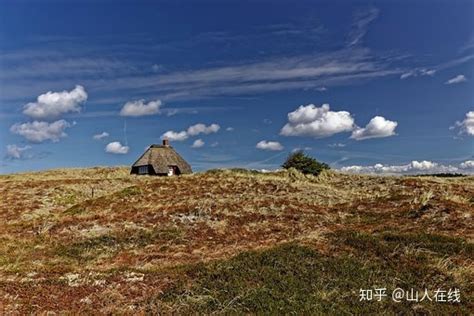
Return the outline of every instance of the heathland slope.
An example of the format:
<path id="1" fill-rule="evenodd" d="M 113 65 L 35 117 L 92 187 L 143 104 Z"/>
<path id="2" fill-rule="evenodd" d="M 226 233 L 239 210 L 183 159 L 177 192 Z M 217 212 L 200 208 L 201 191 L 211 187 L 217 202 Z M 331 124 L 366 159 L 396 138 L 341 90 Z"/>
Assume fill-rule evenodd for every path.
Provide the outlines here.
<path id="1" fill-rule="evenodd" d="M 69 169 L 0 176 L 0 312 L 33 312 L 62 311 L 92 313 L 244 313 L 331 313 L 338 314 L 388 312 L 468 314 L 474 308 L 473 238 L 474 178 L 388 177 L 350 175 L 326 171 L 316 178 L 291 171 L 264 174 L 240 170 L 213 171 L 177 177 L 130 176 L 127 168 L 93 168 L 89 169 Z M 388 293 L 396 287 L 425 291 L 459 289 L 462 302 L 395 302 L 389 297 L 380 301 L 360 302 L 360 290 L 386 287 Z"/>

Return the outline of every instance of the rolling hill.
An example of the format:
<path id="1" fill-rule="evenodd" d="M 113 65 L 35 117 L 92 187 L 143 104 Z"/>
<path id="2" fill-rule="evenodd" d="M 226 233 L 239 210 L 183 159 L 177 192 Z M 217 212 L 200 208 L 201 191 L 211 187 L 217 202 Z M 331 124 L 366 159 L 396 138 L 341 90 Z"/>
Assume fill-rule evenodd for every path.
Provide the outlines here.
<path id="1" fill-rule="evenodd" d="M 469 314 L 474 308 L 474 248 L 473 243 L 474 177 L 441 178 L 433 177 L 383 177 L 344 174 L 325 170 L 319 177 L 305 176 L 295 170 L 267 173 L 239 170 L 217 170 L 177 177 L 130 176 L 128 168 L 98 168 L 65 169 L 0 176 L 0 313 L 42 313 L 47 311 L 96 314 L 195 313 L 292 313 L 305 314 L 428 313 Z M 396 288 L 434 291 L 456 289 L 460 290 L 460 302 L 410 301 L 395 302 L 389 294 Z M 360 301 L 361 289 L 387 288 L 388 296 L 380 301 Z"/>

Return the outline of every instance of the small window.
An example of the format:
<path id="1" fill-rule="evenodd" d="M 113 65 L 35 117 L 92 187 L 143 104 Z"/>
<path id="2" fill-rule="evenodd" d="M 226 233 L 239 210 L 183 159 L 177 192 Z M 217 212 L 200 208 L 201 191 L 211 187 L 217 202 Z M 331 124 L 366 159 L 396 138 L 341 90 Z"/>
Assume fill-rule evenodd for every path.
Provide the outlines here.
<path id="1" fill-rule="evenodd" d="M 141 174 L 148 174 L 148 166 L 139 166 L 138 169 L 138 173 Z"/>

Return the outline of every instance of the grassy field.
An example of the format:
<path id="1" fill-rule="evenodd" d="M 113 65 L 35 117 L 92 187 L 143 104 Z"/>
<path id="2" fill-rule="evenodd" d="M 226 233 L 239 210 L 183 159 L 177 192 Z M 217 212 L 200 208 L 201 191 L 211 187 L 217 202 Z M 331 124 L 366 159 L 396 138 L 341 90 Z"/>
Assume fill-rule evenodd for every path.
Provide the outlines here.
<path id="1" fill-rule="evenodd" d="M 474 177 L 445 178 L 425 177 L 384 177 L 348 175 L 325 170 L 319 177 L 305 176 L 293 170 L 266 174 L 241 170 L 212 171 L 186 176 L 165 178 L 129 175 L 126 167 L 57 170 L 0 176 L 0 313 L 45 313 L 49 312 L 141 314 L 200 313 L 238 314 L 242 313 L 295 314 L 372 314 L 376 313 L 469 314 L 474 310 L 474 250 L 473 242 Z M 410 301 L 394 302 L 390 292 L 398 287 L 432 293 L 438 289 L 459 289 L 461 302 Z M 372 289 L 386 287 L 388 297 L 379 301 L 359 301 L 360 289 Z"/>

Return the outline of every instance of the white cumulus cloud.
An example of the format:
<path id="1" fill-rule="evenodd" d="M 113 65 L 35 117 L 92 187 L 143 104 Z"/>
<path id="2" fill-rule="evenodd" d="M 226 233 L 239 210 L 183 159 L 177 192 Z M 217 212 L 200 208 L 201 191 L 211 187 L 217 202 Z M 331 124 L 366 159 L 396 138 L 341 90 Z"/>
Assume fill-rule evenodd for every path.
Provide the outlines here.
<path id="1" fill-rule="evenodd" d="M 160 137 L 163 139 L 167 139 L 171 141 L 183 141 L 187 139 L 188 137 L 188 135 L 186 131 L 177 132 L 171 131 L 167 131 Z"/>
<path id="2" fill-rule="evenodd" d="M 208 126 L 205 125 L 205 124 L 199 123 L 189 127 L 187 130 L 187 134 L 191 136 L 194 136 L 202 133 L 205 134 L 215 133 L 219 131 L 220 127 L 218 124 L 212 124 Z"/>
<path id="3" fill-rule="evenodd" d="M 366 139 L 375 138 L 387 137 L 395 135 L 395 130 L 398 124 L 397 122 L 388 120 L 381 116 L 376 116 L 371 119 L 367 125 L 363 128 L 358 127 L 354 129 L 350 138 L 358 140 L 362 140 Z"/>
<path id="4" fill-rule="evenodd" d="M 468 160 L 460 164 L 460 168 L 463 169 L 474 169 L 474 160 Z"/>
<path id="5" fill-rule="evenodd" d="M 425 161 L 412 161 L 410 165 L 410 168 L 416 170 L 422 170 L 422 171 L 426 170 L 430 170 L 438 167 L 438 164 L 434 162 L 423 160 Z"/>
<path id="6" fill-rule="evenodd" d="M 346 111 L 331 111 L 329 105 L 330 104 L 324 104 L 320 107 L 316 107 L 313 103 L 305 106 L 301 106 L 294 111 L 288 114 L 288 123 L 281 129 L 280 134 L 286 136 L 306 136 L 319 138 L 326 137 L 342 132 L 352 131 L 354 127 L 354 120 L 350 113 Z"/>
<path id="7" fill-rule="evenodd" d="M 162 104 L 161 100 L 151 101 L 145 104 L 145 100 L 142 99 L 140 100 L 126 102 L 120 112 L 120 115 L 123 116 L 137 117 L 142 116 L 158 114 L 160 112 L 160 108 Z"/>
<path id="8" fill-rule="evenodd" d="M 24 152 L 32 148 L 30 147 L 32 146 L 25 146 L 21 147 L 16 145 L 7 145 L 7 152 L 6 154 L 7 158 L 12 159 L 19 159 L 24 158 Z"/>
<path id="9" fill-rule="evenodd" d="M 55 142 L 58 142 L 62 138 L 66 137 L 65 129 L 73 126 L 68 122 L 64 120 L 59 120 L 54 122 L 50 123 L 42 121 L 36 121 L 24 123 L 17 123 L 10 127 L 10 131 L 15 134 L 21 135 L 31 142 L 39 143 L 48 140 Z"/>
<path id="10" fill-rule="evenodd" d="M 461 74 L 454 77 L 445 82 L 445 84 L 454 84 L 461 83 L 467 81 L 467 78 L 463 75 Z"/>
<path id="11" fill-rule="evenodd" d="M 198 139 L 194 141 L 191 147 L 194 148 L 200 148 L 204 146 L 205 142 L 201 139 Z"/>
<path id="12" fill-rule="evenodd" d="M 35 119 L 51 119 L 56 118 L 66 113 L 73 112 L 80 112 L 81 109 L 80 104 L 87 100 L 88 96 L 85 90 L 82 86 L 78 85 L 71 91 L 53 92 L 50 91 L 37 97 L 37 101 L 26 104 L 24 107 L 23 113 Z"/>
<path id="13" fill-rule="evenodd" d="M 105 148 L 105 150 L 107 153 L 118 154 L 127 154 L 129 150 L 129 148 L 128 146 L 124 146 L 119 142 L 117 141 L 109 143 Z"/>
<path id="14" fill-rule="evenodd" d="M 280 151 L 284 149 L 284 147 L 278 142 L 274 141 L 270 141 L 262 140 L 256 144 L 256 147 L 257 149 L 275 151 Z"/>
<path id="15" fill-rule="evenodd" d="M 454 124 L 456 125 L 450 128 L 456 128 L 457 126 L 460 130 L 460 134 L 464 134 L 464 133 L 471 136 L 474 136 L 474 111 L 468 111 L 470 112 L 466 113 L 466 118 L 462 121 L 458 121 Z"/>
<path id="16" fill-rule="evenodd" d="M 466 170 L 460 170 L 463 169 L 470 169 L 474 165 L 474 161 L 466 161 L 458 166 L 446 165 L 430 161 L 416 161 L 416 160 L 404 165 L 386 165 L 378 163 L 378 164 L 366 166 L 361 166 L 357 165 L 342 167 L 340 170 L 344 172 L 357 173 L 382 174 L 403 174 L 446 173 L 456 173 L 461 172 L 466 173 Z"/>
<path id="17" fill-rule="evenodd" d="M 214 123 L 208 126 L 201 123 L 189 126 L 187 130 L 178 132 L 172 131 L 168 131 L 164 133 L 161 137 L 163 139 L 168 139 L 171 141 L 183 141 L 187 139 L 191 136 L 196 136 L 200 134 L 209 134 L 218 132 L 220 130 L 220 126 Z"/>
<path id="18" fill-rule="evenodd" d="M 102 132 L 102 133 L 94 135 L 93 134 L 93 139 L 96 140 L 100 140 L 109 136 L 109 133 L 105 132 Z"/>

